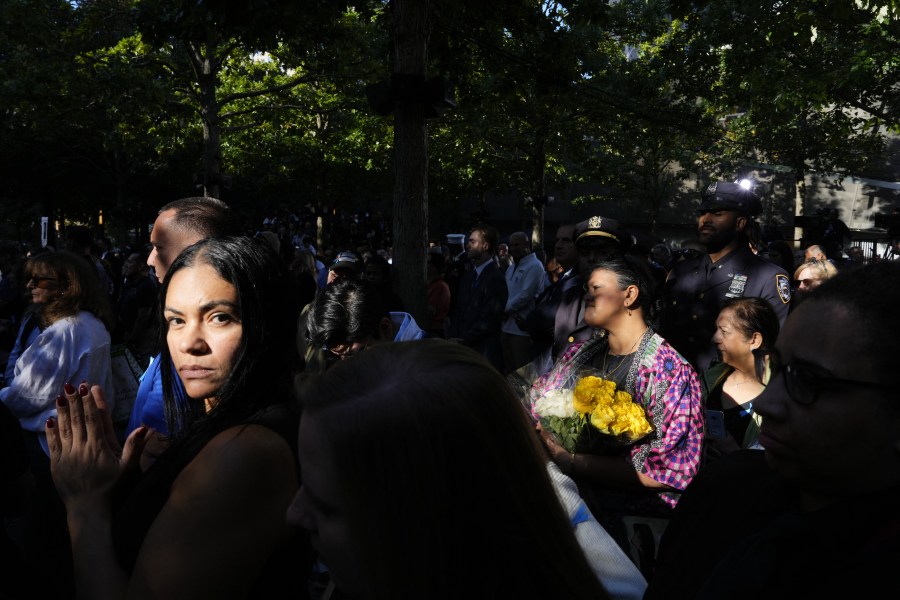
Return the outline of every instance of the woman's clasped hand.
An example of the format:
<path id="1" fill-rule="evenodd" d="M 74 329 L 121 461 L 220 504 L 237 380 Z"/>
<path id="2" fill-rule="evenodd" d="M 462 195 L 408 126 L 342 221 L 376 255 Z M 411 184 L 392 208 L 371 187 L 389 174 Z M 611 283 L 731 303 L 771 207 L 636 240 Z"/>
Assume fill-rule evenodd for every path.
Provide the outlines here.
<path id="1" fill-rule="evenodd" d="M 67 504 L 81 496 L 94 500 L 109 493 L 123 472 L 136 467 L 146 438 L 147 428 L 142 427 L 134 431 L 125 442 L 124 448 L 120 446 L 115 433 L 103 390 L 100 386 L 82 383 L 77 390 L 68 383 L 62 395 L 56 398 L 57 418 L 48 418 L 45 429 L 50 452 L 51 470 L 58 491 L 63 501 Z"/>

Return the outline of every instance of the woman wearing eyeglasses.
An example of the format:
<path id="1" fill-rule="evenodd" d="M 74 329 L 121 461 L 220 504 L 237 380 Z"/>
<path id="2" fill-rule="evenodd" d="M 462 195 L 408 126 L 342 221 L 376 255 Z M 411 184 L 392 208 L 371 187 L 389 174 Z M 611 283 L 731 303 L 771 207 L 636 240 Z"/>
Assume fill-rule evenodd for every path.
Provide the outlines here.
<path id="1" fill-rule="evenodd" d="M 327 369 L 338 361 L 349 359 L 372 345 L 393 341 L 400 342 L 421 339 L 426 335 L 409 313 L 389 311 L 390 300 L 377 286 L 366 280 L 349 279 L 332 283 L 320 292 L 310 307 L 306 322 L 310 348 L 318 348 L 324 359 L 320 364 L 307 362 L 305 370 L 306 374 Z"/>
<path id="2" fill-rule="evenodd" d="M 763 299 L 754 297 L 726 299 L 716 321 L 716 332 L 713 337 L 722 362 L 706 370 L 701 377 L 706 411 L 705 450 L 707 458 L 714 458 L 735 450 L 755 446 L 758 437 L 760 417 L 753 412 L 753 401 L 765 388 L 764 383 L 769 353 L 774 346 L 779 330 L 778 317 L 771 305 Z"/>
<path id="3" fill-rule="evenodd" d="M 44 422 L 56 413 L 54 398 L 66 383 L 76 385 L 82 381 L 101 382 L 112 391 L 112 377 L 110 353 L 110 331 L 114 319 L 108 298 L 102 291 L 98 277 L 91 264 L 82 257 L 65 251 L 57 251 L 31 257 L 25 262 L 23 279 L 32 301 L 31 321 L 40 332 L 17 359 L 9 385 L 0 391 L 0 398 L 19 420 L 34 451 L 40 446 L 43 452 L 32 452 L 33 460 L 46 461 L 47 446 L 44 431 Z"/>
<path id="4" fill-rule="evenodd" d="M 814 289 L 824 282 L 837 274 L 837 270 L 835 266 L 827 260 L 812 260 L 804 263 L 797 267 L 794 273 L 794 279 L 797 287 L 795 296 L 790 307 L 793 309 Z"/>
<path id="5" fill-rule="evenodd" d="M 663 537 L 656 571 L 644 598 L 875 598 L 894 588 L 900 555 L 900 512 L 896 511 L 900 488 L 900 410 L 896 380 L 896 341 L 900 335 L 900 321 L 895 314 L 900 303 L 900 262 L 885 261 L 838 274 L 815 289 L 787 319 L 770 358 L 771 378 L 764 391 L 754 401 L 754 410 L 762 416 L 759 441 L 764 450 L 740 450 L 706 465 L 685 493 Z"/>
<path id="6" fill-rule="evenodd" d="M 594 265 L 587 282 L 584 320 L 601 334 L 586 342 L 572 344 L 549 373 L 538 380 L 532 388 L 532 398 L 538 398 L 552 390 L 569 387 L 585 366 L 597 370 L 602 378 L 614 381 L 618 389 L 627 391 L 643 408 L 654 430 L 648 437 L 611 455 L 569 454 L 548 431 L 541 431 L 541 437 L 551 457 L 565 473 L 577 481 L 589 506 L 621 544 L 627 544 L 622 517 L 626 515 L 665 517 L 677 503 L 681 492 L 697 472 L 701 458 L 703 422 L 700 385 L 695 370 L 652 327 L 657 308 L 654 280 L 646 260 L 626 255 Z"/>
<path id="7" fill-rule="evenodd" d="M 12 369 L 12 377 L 0 392 L 0 398 L 21 425 L 35 483 L 34 492 L 27 500 L 28 512 L 24 515 L 23 538 L 27 570 L 9 575 L 31 583 L 45 578 L 48 565 L 59 565 L 55 576 L 46 581 L 45 594 L 62 597 L 68 592 L 67 585 L 71 579 L 64 511 L 52 483 L 44 423 L 56 414 L 55 398 L 66 384 L 77 386 L 81 381 L 96 381 L 112 388 L 110 341 L 112 310 L 93 265 L 82 257 L 65 251 L 54 251 L 28 258 L 23 266 L 23 280 L 31 299 L 27 320 L 20 330 L 19 354 Z"/>

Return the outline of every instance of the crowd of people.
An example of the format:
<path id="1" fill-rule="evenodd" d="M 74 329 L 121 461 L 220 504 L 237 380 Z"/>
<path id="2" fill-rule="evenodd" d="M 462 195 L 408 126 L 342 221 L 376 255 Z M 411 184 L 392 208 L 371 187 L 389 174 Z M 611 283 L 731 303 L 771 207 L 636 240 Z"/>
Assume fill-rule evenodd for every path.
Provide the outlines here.
<path id="1" fill-rule="evenodd" d="M 900 482 L 900 410 L 887 375 L 897 320 L 890 316 L 900 297 L 900 261 L 832 260 L 814 243 L 796 261 L 792 247 L 759 238 L 760 198 L 735 183 L 715 182 L 700 195 L 696 240 L 678 247 L 642 244 L 619 220 L 602 216 L 559 225 L 549 257 L 522 230 L 503 235 L 489 223 L 433 242 L 427 253 L 427 315 L 418 323 L 392 283 L 392 260 L 381 215 L 345 216 L 346 235 L 317 250 L 301 216 L 271 214 L 251 233 L 226 204 L 213 198 L 187 197 L 161 206 L 146 249 L 129 248 L 116 257 L 75 227 L 60 250 L 45 248 L 23 257 L 0 247 L 0 299 L 6 323 L 1 412 L 1 598 L 258 597 L 326 599 L 500 597 L 550 598 L 769 597 L 881 589 L 900 553 L 897 518 L 889 505 Z M 584 399 L 589 380 L 640 414 L 641 435 L 596 434 L 618 411 Z M 111 360 L 116 346 L 127 346 L 143 370 L 134 397 L 122 399 Z M 580 423 L 572 439 L 559 436 L 559 418 Z M 555 398 L 565 412 L 549 417 L 540 407 Z M 605 443 L 580 445 L 582 431 Z"/>

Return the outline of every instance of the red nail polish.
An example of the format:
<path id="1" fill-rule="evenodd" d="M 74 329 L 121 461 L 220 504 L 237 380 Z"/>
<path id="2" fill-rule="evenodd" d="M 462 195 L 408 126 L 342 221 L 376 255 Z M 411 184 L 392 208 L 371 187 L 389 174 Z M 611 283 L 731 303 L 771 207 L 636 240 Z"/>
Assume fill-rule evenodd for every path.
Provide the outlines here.
<path id="1" fill-rule="evenodd" d="M 76 390 L 75 389 L 70 382 L 66 382 L 64 386 L 64 389 L 67 394 L 74 394 Z"/>
<path id="2" fill-rule="evenodd" d="M 55 420 L 52 418 L 48 418 L 46 422 L 46 424 L 47 428 L 52 429 L 55 427 Z"/>
<path id="3" fill-rule="evenodd" d="M 67 400 L 63 395 L 59 395 L 56 399 L 57 406 L 62 407 L 68 406 L 67 405 Z"/>
<path id="4" fill-rule="evenodd" d="M 88 388 L 86 384 L 85 383 L 81 383 L 79 387 L 79 395 L 84 396 L 88 395 Z"/>

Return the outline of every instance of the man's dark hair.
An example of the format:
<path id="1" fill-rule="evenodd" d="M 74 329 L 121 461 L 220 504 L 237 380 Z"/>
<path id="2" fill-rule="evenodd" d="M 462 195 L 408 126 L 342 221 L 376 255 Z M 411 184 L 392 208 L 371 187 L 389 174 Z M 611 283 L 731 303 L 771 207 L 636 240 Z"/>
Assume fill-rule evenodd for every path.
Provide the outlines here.
<path id="1" fill-rule="evenodd" d="M 472 228 L 472 231 L 479 231 L 487 242 L 490 248 L 490 254 L 492 255 L 496 254 L 499 243 L 499 231 L 494 227 L 484 223 L 479 223 Z"/>
<path id="2" fill-rule="evenodd" d="M 175 213 L 172 223 L 173 228 L 197 232 L 205 238 L 212 237 L 238 236 L 244 234 L 244 227 L 235 212 L 223 201 L 210 197 L 187 197 L 168 203 L 160 209 L 159 214 L 173 209 Z"/>
<path id="3" fill-rule="evenodd" d="M 327 286 L 318 294 L 308 314 L 307 326 L 311 344 L 315 347 L 329 347 L 363 341 L 377 334 L 382 319 L 390 315 L 385 295 L 365 280 L 351 279 L 344 279 Z"/>

